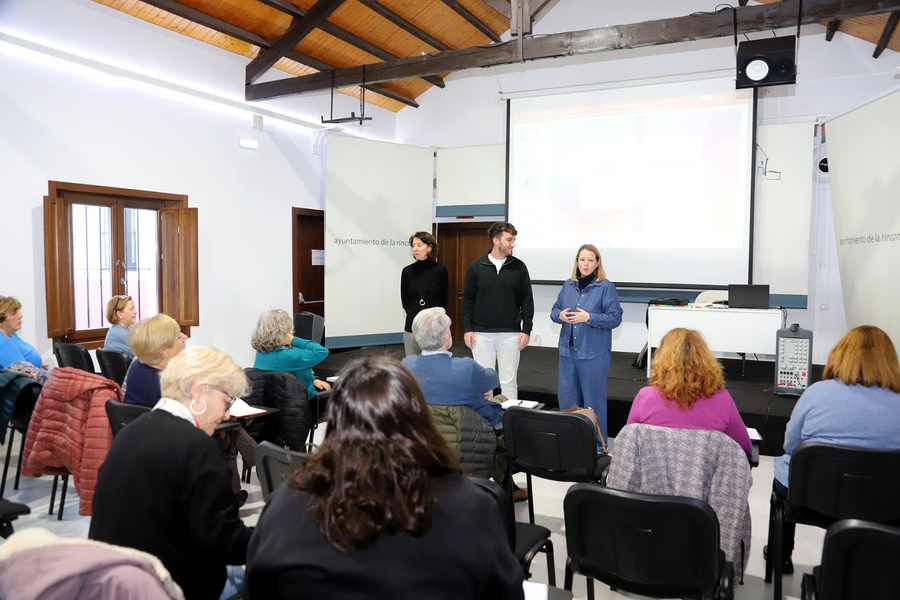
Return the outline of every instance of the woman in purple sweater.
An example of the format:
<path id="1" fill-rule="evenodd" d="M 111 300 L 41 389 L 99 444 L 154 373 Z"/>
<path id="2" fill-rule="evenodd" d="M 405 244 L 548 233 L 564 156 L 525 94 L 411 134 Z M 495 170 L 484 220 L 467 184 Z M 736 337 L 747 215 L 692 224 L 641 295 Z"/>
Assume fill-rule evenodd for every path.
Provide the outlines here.
<path id="1" fill-rule="evenodd" d="M 752 447 L 746 427 L 741 418 L 734 401 L 726 389 L 721 365 L 713 355 L 700 332 L 682 328 L 676 328 L 668 332 L 663 338 L 652 360 L 650 384 L 639 391 L 632 405 L 627 422 L 678 428 L 722 431 L 735 440 L 748 455 L 752 454 Z"/>

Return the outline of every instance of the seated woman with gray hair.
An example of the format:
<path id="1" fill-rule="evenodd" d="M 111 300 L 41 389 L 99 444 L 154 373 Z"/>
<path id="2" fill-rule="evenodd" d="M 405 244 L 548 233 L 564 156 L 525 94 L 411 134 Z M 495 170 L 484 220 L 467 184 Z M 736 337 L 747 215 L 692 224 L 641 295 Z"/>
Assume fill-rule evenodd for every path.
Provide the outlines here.
<path id="1" fill-rule="evenodd" d="M 153 409 L 127 425 L 117 434 L 99 471 L 93 502 L 89 535 L 91 539 L 142 550 L 158 557 L 190 600 L 215 600 L 222 594 L 226 579 L 226 565 L 244 565 L 251 530 L 240 519 L 237 501 L 231 487 L 231 474 L 219 446 L 212 438 L 217 425 L 229 418 L 229 410 L 236 397 L 245 394 L 250 389 L 244 372 L 230 357 L 214 348 L 196 347 L 185 350 L 168 363 L 160 378 L 162 397 Z M 229 596 L 240 590 L 230 589 Z"/>
<path id="2" fill-rule="evenodd" d="M 312 368 L 329 355 L 328 349 L 318 343 L 294 336 L 294 326 L 292 318 L 286 311 L 279 309 L 272 309 L 261 314 L 251 338 L 251 345 L 257 352 L 253 367 L 260 370 L 286 372 L 295 375 L 307 389 L 308 399 L 311 403 L 319 391 L 325 391 L 331 388 L 330 384 L 315 377 Z"/>

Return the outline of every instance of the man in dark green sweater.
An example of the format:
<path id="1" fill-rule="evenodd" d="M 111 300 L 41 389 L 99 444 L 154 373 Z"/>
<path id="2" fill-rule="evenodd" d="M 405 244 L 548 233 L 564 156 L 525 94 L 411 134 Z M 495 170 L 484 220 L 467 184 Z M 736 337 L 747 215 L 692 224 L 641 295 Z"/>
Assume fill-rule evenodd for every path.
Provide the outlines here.
<path id="1" fill-rule="evenodd" d="M 503 394 L 512 399 L 518 398 L 517 373 L 521 350 L 528 344 L 533 323 L 534 305 L 530 278 L 527 268 L 523 262 L 513 256 L 517 231 L 510 222 L 496 222 L 489 227 L 488 234 L 492 242 L 492 249 L 488 254 L 473 261 L 467 270 L 463 294 L 462 318 L 465 344 L 472 350 L 474 360 L 484 367 L 497 369 Z"/>

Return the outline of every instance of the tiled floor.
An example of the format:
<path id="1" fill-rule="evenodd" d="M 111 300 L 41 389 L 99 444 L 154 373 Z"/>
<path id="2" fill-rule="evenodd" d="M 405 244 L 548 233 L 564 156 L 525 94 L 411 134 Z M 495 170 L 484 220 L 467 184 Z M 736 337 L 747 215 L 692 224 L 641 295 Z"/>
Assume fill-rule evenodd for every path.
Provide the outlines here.
<path id="1" fill-rule="evenodd" d="M 12 490 L 12 466 L 5 499 L 26 503 L 33 509 L 31 514 L 20 518 L 13 524 L 17 531 L 26 527 L 44 527 L 62 536 L 86 538 L 90 518 L 77 515 L 78 498 L 70 488 L 62 522 L 47 514 L 49 503 L 52 478 L 44 477 L 36 479 L 23 477 L 18 491 Z M 735 597 L 739 600 L 757 600 L 772 599 L 772 585 L 763 583 L 764 563 L 762 557 L 762 548 L 765 544 L 768 513 L 768 503 L 772 482 L 773 459 L 764 455 L 753 472 L 754 483 L 750 495 L 753 530 L 751 554 L 744 585 L 737 585 Z M 563 586 L 565 561 L 565 536 L 562 508 L 563 499 L 570 484 L 537 479 L 533 479 L 533 490 L 537 522 L 551 529 L 553 536 L 557 585 Z M 824 530 L 806 526 L 798 526 L 794 559 L 796 574 L 784 577 L 784 593 L 789 598 L 799 598 L 802 573 L 809 572 L 820 560 Z M 248 525 L 255 524 L 264 504 L 255 474 L 252 483 L 244 486 L 250 493 L 249 498 L 240 513 Z M 533 563 L 533 581 L 547 582 L 546 560 L 543 554 L 538 554 Z M 607 586 L 596 583 L 595 588 L 597 600 L 606 600 L 631 596 L 610 591 Z M 576 576 L 573 593 L 576 600 L 586 598 L 585 578 Z M 527 521 L 527 503 L 516 504 L 517 519 Z M 520 486 L 525 484 L 525 475 L 515 475 Z"/>

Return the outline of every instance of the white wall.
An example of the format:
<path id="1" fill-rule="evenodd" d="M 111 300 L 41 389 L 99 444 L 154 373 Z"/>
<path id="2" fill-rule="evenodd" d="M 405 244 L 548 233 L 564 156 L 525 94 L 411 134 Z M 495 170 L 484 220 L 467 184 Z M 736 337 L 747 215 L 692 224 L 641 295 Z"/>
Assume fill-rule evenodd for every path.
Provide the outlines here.
<path id="1" fill-rule="evenodd" d="M 272 307 L 290 308 L 290 207 L 321 208 L 321 163 L 311 151 L 311 131 L 266 120 L 265 131 L 252 131 L 249 113 L 237 114 L 106 79 L 68 64 L 62 67 L 37 57 L 43 56 L 0 41 L 0 69 L 5 81 L 0 93 L 0 198 L 6 227 L 0 241 L 0 293 L 17 295 L 25 307 L 26 319 L 22 335 L 44 352 L 49 351 L 44 304 L 41 198 L 50 179 L 190 194 L 191 204 L 200 208 L 200 292 L 202 325 L 194 330 L 194 343 L 219 345 L 244 365 L 253 361 L 247 338 L 259 312 Z M 347 131 L 366 137 L 425 146 L 452 147 L 505 143 L 506 110 L 501 94 L 595 84 L 632 84 L 664 77 L 693 77 L 734 73 L 734 49 L 731 38 L 719 39 L 474 70 L 448 76 L 446 89 L 433 88 L 419 98 L 420 109 L 404 108 L 398 115 L 368 105 L 366 111 L 375 120 L 364 126 L 344 126 Z M 0 4 L 0 35 L 35 42 L 241 101 L 246 59 L 149 24 L 87 0 L 3 0 Z M 813 122 L 817 116 L 841 112 L 896 85 L 892 72 L 900 63 L 900 54 L 888 50 L 877 60 L 871 58 L 872 45 L 838 33 L 826 43 L 822 26 L 807 26 L 799 43 L 798 84 L 762 90 L 760 123 Z M 719 4 L 710 0 L 649 0 L 645 2 L 600 3 L 595 0 L 557 1 L 536 25 L 536 35 L 710 11 Z M 261 103 L 263 107 L 313 124 L 330 115 L 328 92 Z M 627 305 L 624 324 L 614 333 L 614 350 L 638 351 L 646 336 L 643 305 Z M 535 330 L 544 345 L 556 345 L 548 314 L 557 290 L 537 288 Z M 815 330 L 820 319 L 815 310 L 791 311 L 787 320 Z M 358 110 L 358 100 L 335 93 L 335 116 Z M 258 136 L 261 148 L 254 154 L 236 147 L 239 136 Z M 831 287 L 821 291 L 821 277 L 809 285 L 821 296 L 833 295 L 839 278 L 828 278 Z M 816 343 L 816 362 L 822 362 L 828 348 Z M 821 223 L 810 232 L 811 239 L 820 239 Z"/>
<path id="2" fill-rule="evenodd" d="M 246 60 L 85 0 L 6 0 L 0 7 L 0 68 L 5 83 L 0 91 L 0 197 L 5 232 L 0 238 L 0 294 L 16 296 L 23 304 L 24 321 L 21 336 L 49 357 L 44 290 L 42 200 L 50 180 L 186 194 L 191 205 L 199 209 L 199 282 L 201 325 L 192 329 L 193 345 L 216 345 L 248 367 L 254 359 L 248 340 L 259 313 L 272 307 L 291 308 L 291 207 L 323 208 L 320 192 L 321 158 L 312 153 L 312 130 L 266 116 L 262 130 L 252 128 L 252 113 L 169 91 L 47 56 L 48 39 L 63 50 L 225 96 L 239 99 Z M 310 100 L 289 116 L 315 122 L 328 108 L 328 95 Z M 381 137 L 393 138 L 394 113 L 373 108 Z M 336 110 L 358 110 L 358 101 L 336 94 Z M 239 148 L 239 137 L 252 137 L 260 143 L 257 152 Z M 44 46 L 36 53 L 25 40 Z"/>

